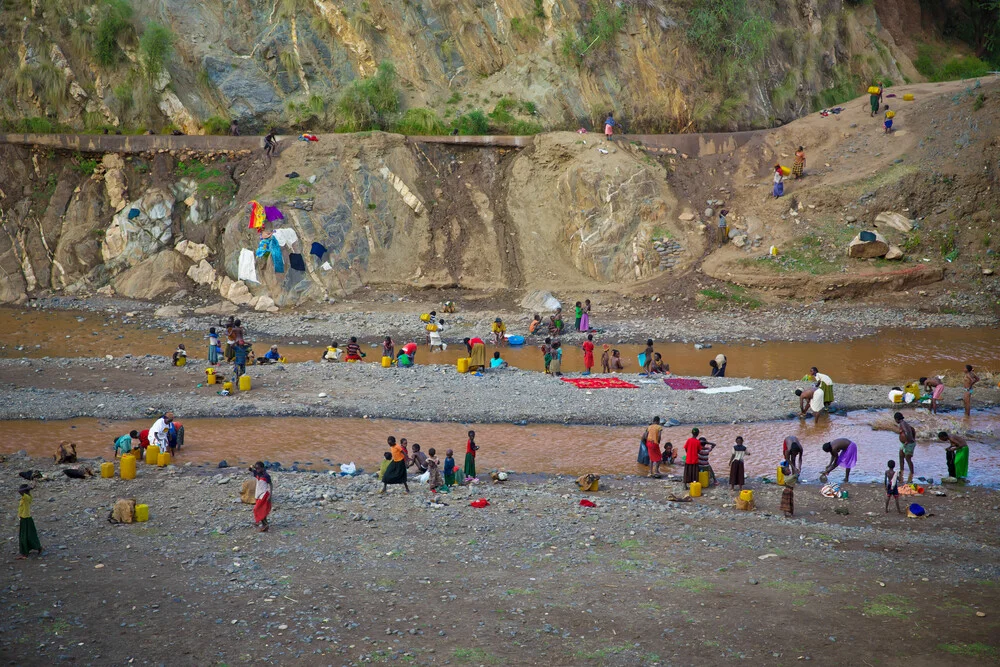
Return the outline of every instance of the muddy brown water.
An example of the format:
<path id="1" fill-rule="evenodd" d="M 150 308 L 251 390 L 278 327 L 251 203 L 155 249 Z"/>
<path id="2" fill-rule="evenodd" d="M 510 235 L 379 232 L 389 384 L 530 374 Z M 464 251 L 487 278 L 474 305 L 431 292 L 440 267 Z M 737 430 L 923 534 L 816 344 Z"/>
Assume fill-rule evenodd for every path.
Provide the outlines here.
<path id="1" fill-rule="evenodd" d="M 406 438 L 426 450 L 433 446 L 441 457 L 451 447 L 460 465 L 464 459 L 466 434 L 469 427 L 477 431 L 479 471 L 499 468 L 527 473 L 583 474 L 640 473 L 646 470 L 634 464 L 642 428 L 622 427 L 545 425 L 475 425 L 384 420 L 307 418 L 229 418 L 221 419 L 183 419 L 187 441 L 176 463 L 206 463 L 214 466 L 223 458 L 231 465 L 245 465 L 258 460 L 277 461 L 287 467 L 297 463 L 302 469 L 322 469 L 350 461 L 369 471 L 378 469 L 388 434 Z M 781 456 L 781 443 L 787 435 L 796 435 L 805 444 L 804 478 L 814 482 L 829 459 L 820 449 L 822 443 L 836 437 L 848 437 L 859 444 L 859 462 L 851 477 L 858 481 L 881 479 L 888 459 L 897 457 L 899 444 L 896 432 L 871 430 L 872 420 L 889 413 L 878 411 L 800 421 L 707 426 L 701 434 L 719 445 L 710 458 L 719 477 L 728 477 L 728 459 L 735 437 L 742 434 L 750 451 L 746 461 L 747 475 L 772 474 Z M 112 439 L 131 430 L 149 428 L 151 420 L 113 422 L 84 418 L 61 421 L 0 421 L 0 452 L 7 453 L 22 449 L 34 456 L 50 456 L 61 440 L 75 442 L 80 456 L 112 458 Z M 975 413 L 969 422 L 954 421 L 974 430 L 981 441 L 971 440 L 970 473 L 973 484 L 1000 485 L 1000 411 L 986 410 Z M 939 478 L 946 474 L 944 447 L 939 442 L 919 441 L 914 457 L 917 475 Z M 687 427 L 665 428 L 664 440 L 680 446 L 691 432 Z M 680 474 L 683 467 L 677 464 L 665 471 Z M 841 472 L 833 474 L 834 481 L 843 478 Z"/>
<path id="2" fill-rule="evenodd" d="M 939 371 L 960 372 L 966 363 L 993 369 L 1000 367 L 1000 332 L 995 328 L 886 329 L 877 335 L 833 343 L 811 342 L 783 342 L 716 344 L 712 349 L 695 350 L 693 344 L 656 342 L 655 349 L 662 354 L 676 375 L 709 375 L 708 361 L 721 351 L 729 357 L 727 376 L 769 379 L 799 379 L 815 364 L 839 383 L 877 384 L 900 383 Z M 180 342 L 185 344 L 191 360 L 197 363 L 207 357 L 205 332 L 169 333 L 157 328 L 143 328 L 138 320 L 122 323 L 121 319 L 88 312 L 52 311 L 40 312 L 1 308 L 0 313 L 0 357 L 87 357 L 155 354 L 169 356 Z M 319 359 L 329 340 L 256 337 L 256 351 L 261 354 L 274 342 L 291 363 Z M 540 372 L 544 364 L 536 343 L 518 347 L 499 348 L 504 359 L 512 366 Z M 418 364 L 454 364 L 466 351 L 460 340 L 454 340 L 446 351 L 432 352 L 422 344 L 415 358 Z M 638 372 L 637 356 L 645 346 L 623 344 L 595 335 L 597 372 L 600 368 L 601 345 L 605 342 L 620 350 L 627 372 Z M 570 373 L 583 371 L 583 354 L 578 345 L 566 344 L 562 370 Z M 378 363 L 381 349 L 365 346 L 368 361 Z M 496 348 L 487 346 L 490 357 Z"/>

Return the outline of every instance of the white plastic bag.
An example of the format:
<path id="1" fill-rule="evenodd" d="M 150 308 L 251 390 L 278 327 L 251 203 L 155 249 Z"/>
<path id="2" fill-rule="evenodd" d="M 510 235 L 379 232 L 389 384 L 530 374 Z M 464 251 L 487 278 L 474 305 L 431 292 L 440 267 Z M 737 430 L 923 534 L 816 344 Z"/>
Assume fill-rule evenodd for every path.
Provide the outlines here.
<path id="1" fill-rule="evenodd" d="M 357 470 L 355 463 L 353 462 L 347 464 L 342 464 L 340 467 L 340 472 L 346 474 L 355 474 Z"/>
<path id="2" fill-rule="evenodd" d="M 430 473 L 431 472 L 427 471 L 417 477 L 418 482 L 423 483 L 427 483 L 430 477 Z"/>

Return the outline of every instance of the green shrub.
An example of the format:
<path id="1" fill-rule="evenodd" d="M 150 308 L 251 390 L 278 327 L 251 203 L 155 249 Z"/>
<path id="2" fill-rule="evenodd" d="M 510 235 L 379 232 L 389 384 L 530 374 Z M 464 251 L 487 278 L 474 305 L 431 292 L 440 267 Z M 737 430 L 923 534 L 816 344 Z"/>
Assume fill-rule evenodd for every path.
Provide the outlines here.
<path id="1" fill-rule="evenodd" d="M 143 62 L 148 75 L 155 78 L 162 70 L 166 61 L 173 51 L 174 39 L 172 32 L 166 27 L 153 21 L 146 28 L 139 41 L 139 47 Z"/>
<path id="2" fill-rule="evenodd" d="M 451 95 L 446 102 L 446 104 L 450 105 L 459 103 L 462 99 L 462 95 L 458 91 L 454 91 Z"/>
<path id="3" fill-rule="evenodd" d="M 223 135 L 228 134 L 230 123 L 229 119 L 219 116 L 211 116 L 205 120 L 202 126 L 206 134 L 211 135 Z"/>
<path id="4" fill-rule="evenodd" d="M 387 129 L 390 117 L 398 111 L 400 103 L 400 93 L 396 86 L 396 69 L 391 63 L 384 61 L 379 65 L 376 73 L 370 77 L 354 81 L 345 89 L 336 103 L 337 121 L 337 130 L 350 132 Z"/>
<path id="5" fill-rule="evenodd" d="M 547 18 L 545 13 L 543 4 L 543 0 L 534 0 L 534 16 L 537 18 L 543 19 Z"/>
<path id="6" fill-rule="evenodd" d="M 489 122 L 485 113 L 479 109 L 475 109 L 457 117 L 452 123 L 452 129 L 457 130 L 459 135 L 467 136 L 484 135 L 489 133 Z"/>
<path id="7" fill-rule="evenodd" d="M 522 39 L 531 39 L 541 35 L 541 29 L 529 20 L 517 17 L 511 19 L 510 26 L 513 33 Z"/>
<path id="8" fill-rule="evenodd" d="M 742 79 L 762 60 L 769 49 L 774 35 L 773 21 L 761 14 L 749 0 L 695 0 L 688 13 L 687 37 L 699 50 L 705 59 L 713 63 L 729 84 L 734 84 Z"/>
<path id="9" fill-rule="evenodd" d="M 402 117 L 395 125 L 394 131 L 400 134 L 415 136 L 443 135 L 447 133 L 447 127 L 434 111 L 426 108 L 413 108 L 406 111 Z"/>
<path id="10" fill-rule="evenodd" d="M 71 166 L 73 170 L 85 176 L 91 176 L 94 172 L 98 164 L 98 160 L 93 158 L 85 158 L 79 153 L 77 153 Z"/>
<path id="11" fill-rule="evenodd" d="M 583 65 L 588 55 L 593 55 L 610 48 L 618 32 L 624 28 L 627 18 L 628 4 L 615 4 L 608 0 L 597 0 L 590 5 L 590 16 L 584 25 L 583 34 L 579 35 L 574 31 L 564 31 L 561 43 L 561 50 L 564 58 L 579 66 Z"/>
<path id="12" fill-rule="evenodd" d="M 98 24 L 97 33 L 94 45 L 94 55 L 99 64 L 106 67 L 114 66 L 120 60 L 122 53 L 119 40 L 129 35 L 133 30 L 130 21 L 132 14 L 132 9 L 126 0 L 104 0 L 102 11 L 103 15 Z"/>
<path id="13" fill-rule="evenodd" d="M 927 44 L 921 44 L 918 48 L 918 56 L 913 62 L 916 69 L 923 75 L 931 81 L 936 82 L 983 77 L 991 71 L 990 65 L 975 56 L 949 57 L 943 49 Z"/>
<path id="14" fill-rule="evenodd" d="M 15 133 L 42 134 L 67 132 L 71 128 L 43 117 L 29 117 L 2 121 L 2 127 L 6 132 Z"/>

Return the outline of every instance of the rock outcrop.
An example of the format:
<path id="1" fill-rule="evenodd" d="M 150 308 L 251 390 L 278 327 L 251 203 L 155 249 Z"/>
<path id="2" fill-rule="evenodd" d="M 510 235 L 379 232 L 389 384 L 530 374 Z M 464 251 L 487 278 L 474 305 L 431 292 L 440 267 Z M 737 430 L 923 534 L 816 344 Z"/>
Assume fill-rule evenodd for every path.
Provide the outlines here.
<path id="1" fill-rule="evenodd" d="M 185 274 L 192 263 L 189 259 L 173 250 L 166 250 L 139 262 L 114 278 L 113 285 L 117 294 L 126 297 L 140 299 L 154 299 L 192 287 Z"/>
<path id="2" fill-rule="evenodd" d="M 889 244 L 882 235 L 876 232 L 861 232 L 849 243 L 848 255 L 853 258 L 867 259 L 883 257 L 889 252 Z"/>
<path id="3" fill-rule="evenodd" d="M 113 220 L 104 235 L 101 250 L 104 261 L 111 268 L 123 266 L 133 266 L 167 246 L 172 240 L 172 214 L 174 199 L 172 194 L 159 188 L 150 188 L 140 199 L 132 202 L 114 216 Z"/>

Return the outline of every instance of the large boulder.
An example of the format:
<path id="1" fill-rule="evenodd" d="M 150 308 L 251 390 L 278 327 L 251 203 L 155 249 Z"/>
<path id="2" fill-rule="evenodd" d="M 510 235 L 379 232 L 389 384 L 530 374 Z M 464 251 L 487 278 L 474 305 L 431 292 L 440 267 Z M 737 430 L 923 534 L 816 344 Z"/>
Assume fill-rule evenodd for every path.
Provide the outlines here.
<path id="1" fill-rule="evenodd" d="M 534 311 L 553 311 L 557 308 L 561 307 L 561 304 L 550 292 L 541 290 L 536 290 L 527 293 L 520 303 L 521 307 L 527 310 Z"/>
<path id="2" fill-rule="evenodd" d="M 172 212 L 175 198 L 167 189 L 151 188 L 139 200 L 133 201 L 114 216 L 112 223 L 105 233 L 101 248 L 101 252 L 105 262 L 113 268 L 125 265 L 135 266 L 165 247 L 172 239 Z M 129 219 L 129 213 L 134 210 L 139 212 Z"/>
<path id="3" fill-rule="evenodd" d="M 199 263 L 190 267 L 187 272 L 187 276 L 195 283 L 201 285 L 211 285 L 215 283 L 217 279 L 217 275 L 215 270 L 204 258 Z"/>
<path id="4" fill-rule="evenodd" d="M 883 236 L 877 232 L 860 232 L 850 243 L 848 250 L 848 255 L 853 258 L 867 259 L 883 257 L 889 252 L 889 245 Z"/>
<path id="5" fill-rule="evenodd" d="M 176 244 L 174 249 L 181 254 L 186 256 L 194 262 L 199 262 L 208 258 L 212 253 L 211 249 L 206 245 L 185 239 L 180 241 Z"/>
<path id="6" fill-rule="evenodd" d="M 912 230 L 915 221 L 900 213 L 890 212 L 886 211 L 878 214 L 875 219 L 874 224 L 876 228 L 891 228 L 905 233 Z"/>
<path id="7" fill-rule="evenodd" d="M 154 299 L 164 294 L 190 288 L 191 284 L 186 277 L 186 273 L 191 264 L 189 259 L 171 249 L 159 253 L 122 272 L 114 280 L 114 288 L 120 296 L 139 299 Z"/>
<path id="8" fill-rule="evenodd" d="M 121 156 L 115 153 L 106 153 L 102 159 L 102 164 L 105 170 L 104 181 L 110 205 L 115 212 L 119 212 L 126 206 L 128 194 L 127 181 L 124 172 L 125 164 Z"/>
<path id="9" fill-rule="evenodd" d="M 886 255 L 885 254 L 885 259 L 890 260 L 899 260 L 904 257 L 904 253 L 902 249 L 898 246 L 894 245 L 890 245 L 889 249 Z"/>

